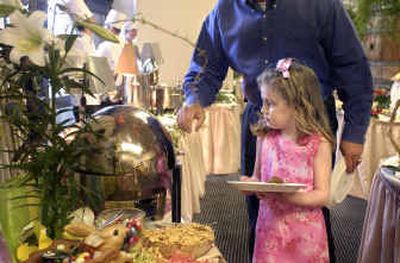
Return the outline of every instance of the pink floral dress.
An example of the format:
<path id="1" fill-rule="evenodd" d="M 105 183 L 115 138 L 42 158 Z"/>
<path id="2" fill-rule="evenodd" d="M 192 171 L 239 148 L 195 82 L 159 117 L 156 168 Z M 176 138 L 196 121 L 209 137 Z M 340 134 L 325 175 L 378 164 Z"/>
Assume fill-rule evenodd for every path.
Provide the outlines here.
<path id="1" fill-rule="evenodd" d="M 324 219 L 321 208 L 312 208 L 297 206 L 272 197 L 260 200 L 260 205 L 258 219 L 256 229 L 256 238 L 253 262 L 272 263 L 287 263 L 291 262 L 302 263 L 312 263 L 329 262 L 327 237 Z M 279 177 L 286 182 L 301 183 L 308 186 L 302 191 L 311 191 L 313 188 L 313 161 L 320 142 L 320 137 L 316 135 L 308 136 L 299 144 L 289 139 L 282 137 L 279 132 L 271 132 L 262 140 L 261 153 L 261 180 L 266 182 L 273 176 Z"/>

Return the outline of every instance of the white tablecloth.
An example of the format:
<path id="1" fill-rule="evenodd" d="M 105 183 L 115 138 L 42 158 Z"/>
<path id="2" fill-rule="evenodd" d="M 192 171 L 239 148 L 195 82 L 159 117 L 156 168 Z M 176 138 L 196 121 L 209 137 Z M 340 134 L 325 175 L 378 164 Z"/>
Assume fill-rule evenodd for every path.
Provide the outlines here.
<path id="1" fill-rule="evenodd" d="M 196 213 L 200 213 L 200 198 L 202 198 L 205 192 L 205 181 L 207 172 L 206 171 L 202 151 L 201 136 L 199 132 L 194 132 L 190 134 L 184 133 L 179 143 L 183 153 L 183 155 L 178 158 L 182 165 L 181 195 L 181 214 L 183 222 L 190 222 L 192 219 L 192 215 Z"/>
<path id="2" fill-rule="evenodd" d="M 226 174 L 238 172 L 240 165 L 240 107 L 233 105 L 216 104 L 211 106 L 206 109 L 206 119 L 204 124 L 198 132 L 184 133 L 180 136 L 178 148 L 184 153 L 178 158 L 182 165 L 182 171 L 181 210 L 182 220 L 187 222 L 192 220 L 192 215 L 200 212 L 200 198 L 204 196 L 206 175 L 211 174 Z M 159 119 L 166 126 L 171 126 L 175 125 L 175 117 L 171 116 L 164 116 Z"/>
<path id="3" fill-rule="evenodd" d="M 204 195 L 205 189 L 205 180 L 207 174 L 203 158 L 203 152 L 200 132 L 185 133 L 179 131 L 176 125 L 176 116 L 172 115 L 165 115 L 158 118 L 165 127 L 170 130 L 171 134 L 177 137 L 175 148 L 177 156 L 177 161 L 182 165 L 181 182 L 181 218 L 183 222 L 191 222 L 193 214 L 200 212 L 200 198 Z"/>
<path id="4" fill-rule="evenodd" d="M 241 125 L 240 114 L 240 109 L 239 105 L 214 104 L 206 109 L 206 119 L 204 125 L 200 130 L 201 138 L 203 149 L 203 156 L 207 173 L 208 174 L 224 174 L 237 173 L 240 167 L 240 129 Z"/>

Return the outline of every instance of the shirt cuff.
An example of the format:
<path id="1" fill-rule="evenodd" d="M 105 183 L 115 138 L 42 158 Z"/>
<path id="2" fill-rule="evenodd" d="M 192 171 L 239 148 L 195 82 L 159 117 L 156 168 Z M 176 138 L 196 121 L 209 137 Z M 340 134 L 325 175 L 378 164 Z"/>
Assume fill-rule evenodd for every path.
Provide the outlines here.
<path id="1" fill-rule="evenodd" d="M 187 96 L 186 96 L 185 100 L 185 104 L 188 105 L 192 105 L 197 103 L 200 104 L 200 102 L 199 95 L 197 94 L 193 94 L 193 93 L 191 94 Z"/>
<path id="2" fill-rule="evenodd" d="M 348 123 L 346 124 L 345 124 L 341 139 L 347 141 L 359 144 L 363 144 L 365 140 L 365 135 L 367 128 L 368 127 L 352 125 Z"/>

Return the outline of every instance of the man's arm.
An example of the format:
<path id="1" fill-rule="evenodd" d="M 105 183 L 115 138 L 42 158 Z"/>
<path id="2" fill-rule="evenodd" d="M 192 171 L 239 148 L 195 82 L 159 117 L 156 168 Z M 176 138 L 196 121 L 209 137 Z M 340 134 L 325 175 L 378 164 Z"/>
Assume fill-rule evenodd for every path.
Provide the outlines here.
<path id="1" fill-rule="evenodd" d="M 228 67 L 228 63 L 222 47 L 222 41 L 218 23 L 218 15 L 215 8 L 207 17 L 202 26 L 196 45 L 188 71 L 184 79 L 184 86 L 185 100 L 187 104 L 199 103 L 203 107 L 210 105 L 215 99 L 215 97 L 222 85 L 224 79 L 225 79 Z"/>
<path id="2" fill-rule="evenodd" d="M 345 123 L 340 148 L 346 160 L 346 164 L 348 172 L 353 171 L 359 162 L 363 148 L 364 138 L 368 127 L 373 96 L 372 89 L 372 80 L 368 62 L 350 19 L 339 0 L 332 0 L 327 19 L 323 32 L 322 44 L 323 44 L 331 70 L 331 78 L 336 88 L 337 86 L 339 98 L 343 101 L 345 116 Z"/>
<path id="3" fill-rule="evenodd" d="M 198 130 L 203 123 L 205 118 L 203 107 L 210 105 L 215 99 L 215 97 L 221 87 L 226 75 L 228 67 L 228 63 L 222 48 L 221 36 L 218 23 L 217 11 L 214 9 L 207 17 L 203 24 L 192 58 L 189 69 L 184 79 L 185 105 L 179 110 L 177 119 L 179 127 L 186 132 L 191 132 L 193 120 L 197 120 L 195 130 Z"/>
<path id="4" fill-rule="evenodd" d="M 331 0 L 332 7 L 324 28 L 323 46 L 324 46 L 331 69 L 331 78 L 338 89 L 338 95 L 343 102 L 345 114 L 345 125 L 342 137 L 344 140 L 361 144 L 364 142 L 364 137 L 369 123 L 372 100 L 372 80 L 368 62 L 356 33 L 353 25 L 350 19 L 339 0 Z"/>

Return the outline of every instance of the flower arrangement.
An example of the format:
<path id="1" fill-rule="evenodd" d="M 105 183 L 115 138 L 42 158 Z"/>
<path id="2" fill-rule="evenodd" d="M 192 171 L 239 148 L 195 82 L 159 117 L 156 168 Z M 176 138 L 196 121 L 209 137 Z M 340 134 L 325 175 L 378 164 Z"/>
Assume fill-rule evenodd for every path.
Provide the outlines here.
<path id="1" fill-rule="evenodd" d="M 376 117 L 380 114 L 389 114 L 390 102 L 390 96 L 389 91 L 385 88 L 378 88 L 374 90 L 373 95 L 373 102 L 371 112 L 371 116 Z"/>
<path id="2" fill-rule="evenodd" d="M 216 99 L 216 103 L 228 104 L 232 105 L 237 103 L 237 100 L 235 94 L 233 93 L 234 91 L 227 90 L 223 90 L 217 94 Z"/>
<path id="3" fill-rule="evenodd" d="M 22 8 L 20 1 L 0 1 L 0 17 L 9 16 L 11 25 L 0 32 L 0 43 L 2 60 L 0 81 L 0 114 L 2 122 L 7 124 L 11 129 L 17 141 L 16 149 L 0 149 L 13 157 L 10 163 L 0 163 L 0 169 L 11 169 L 21 175 L 0 186 L 3 189 L 21 188 L 30 189 L 14 199 L 26 199 L 31 201 L 24 206 L 35 206 L 38 210 L 37 220 L 45 227 L 50 238 L 61 238 L 64 226 L 69 223 L 71 212 L 82 204 L 82 199 L 80 195 L 83 189 L 76 181 L 74 175 L 80 164 L 78 160 L 83 153 L 93 150 L 90 145 L 83 140 L 70 140 L 71 137 L 84 138 L 88 133 L 97 135 L 85 121 L 80 125 L 69 126 L 75 130 L 65 136 L 65 122 L 57 123 L 57 116 L 66 111 L 56 110 L 56 96 L 62 89 L 70 93 L 74 91 L 80 94 L 89 96 L 93 95 L 89 88 L 82 82 L 76 81 L 76 73 L 91 75 L 101 82 L 99 78 L 84 68 L 68 67 L 71 54 L 80 54 L 73 46 L 77 35 L 68 35 L 64 37 L 55 37 L 43 27 L 47 15 L 39 10 L 30 14 Z M 118 38 L 110 32 L 101 26 L 72 14 L 76 24 L 92 31 L 104 39 L 118 43 Z M 48 82 L 49 96 L 41 97 L 40 90 Z M 9 212 L 4 207 L 0 207 L 1 213 Z"/>

